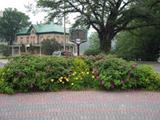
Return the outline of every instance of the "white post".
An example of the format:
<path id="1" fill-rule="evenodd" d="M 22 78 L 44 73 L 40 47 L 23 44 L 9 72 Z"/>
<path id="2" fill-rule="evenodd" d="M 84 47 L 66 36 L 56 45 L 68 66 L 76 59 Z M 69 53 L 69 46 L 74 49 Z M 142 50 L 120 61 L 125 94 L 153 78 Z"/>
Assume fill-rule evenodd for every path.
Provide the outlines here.
<path id="1" fill-rule="evenodd" d="M 63 20 L 64 24 L 64 51 L 66 51 L 66 29 L 65 18 L 66 20 L 65 11 L 65 0 L 64 3 L 64 22 Z"/>
<path id="2" fill-rule="evenodd" d="M 41 43 L 40 45 L 40 57 L 42 53 L 41 50 Z"/>
<path id="3" fill-rule="evenodd" d="M 20 44 L 19 46 L 19 55 L 21 55 Z"/>
<path id="4" fill-rule="evenodd" d="M 12 56 L 14 56 L 14 52 L 13 45 L 11 46 L 12 48 Z"/>

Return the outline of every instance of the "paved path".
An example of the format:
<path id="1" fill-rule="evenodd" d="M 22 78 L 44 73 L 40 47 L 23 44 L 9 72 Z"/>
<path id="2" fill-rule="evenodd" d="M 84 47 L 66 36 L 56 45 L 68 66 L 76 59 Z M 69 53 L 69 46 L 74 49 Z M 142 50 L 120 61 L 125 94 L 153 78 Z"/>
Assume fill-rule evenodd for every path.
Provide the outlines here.
<path id="1" fill-rule="evenodd" d="M 150 65 L 154 67 L 156 71 L 160 72 L 160 63 L 156 62 L 145 62 L 141 61 L 143 62 L 139 62 L 137 63 Z"/>
<path id="2" fill-rule="evenodd" d="M 117 92 L 95 91 L 81 91 L 77 92 L 63 91 L 65 92 L 47 93 L 39 93 L 17 94 L 12 96 L 0 94 L 0 120 L 160 120 L 160 93 L 156 92 L 131 91 L 129 92 Z"/>
<path id="3" fill-rule="evenodd" d="M 8 62 L 8 60 L 6 59 L 0 59 L 0 68 L 4 67 L 4 64 L 5 66 Z"/>
<path id="4" fill-rule="evenodd" d="M 160 71 L 160 63 L 154 63 L 156 64 L 152 64 L 159 73 Z"/>

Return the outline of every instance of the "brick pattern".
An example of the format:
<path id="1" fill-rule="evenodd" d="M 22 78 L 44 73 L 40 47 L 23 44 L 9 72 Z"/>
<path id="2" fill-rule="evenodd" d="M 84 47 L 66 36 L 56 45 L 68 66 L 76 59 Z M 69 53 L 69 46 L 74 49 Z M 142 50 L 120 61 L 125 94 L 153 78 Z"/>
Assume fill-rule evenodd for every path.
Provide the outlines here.
<path id="1" fill-rule="evenodd" d="M 75 92 L 69 91 L 61 91 L 63 92 L 35 93 L 20 94 L 12 95 L 8 95 L 0 94 L 0 120 L 160 120 L 160 93 L 156 92 L 135 91 L 121 92 L 117 92 L 95 91 L 79 91 Z"/>

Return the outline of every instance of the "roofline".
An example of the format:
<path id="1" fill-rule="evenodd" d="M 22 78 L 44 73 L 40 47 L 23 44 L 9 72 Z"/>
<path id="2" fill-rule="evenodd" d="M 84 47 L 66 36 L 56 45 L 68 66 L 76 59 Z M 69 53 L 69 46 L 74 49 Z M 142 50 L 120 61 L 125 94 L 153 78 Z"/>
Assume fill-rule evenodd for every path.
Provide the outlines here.
<path id="1" fill-rule="evenodd" d="M 64 34 L 64 32 L 40 32 L 35 34 L 53 34 L 51 33 L 60 34 Z M 69 36 L 69 33 L 65 33 L 68 34 Z"/>
<path id="2" fill-rule="evenodd" d="M 40 32 L 35 34 L 38 34 L 36 35 L 47 34 L 54 34 L 52 33 L 57 34 L 63 34 L 61 35 L 65 34 L 63 32 Z M 16 36 L 25 35 L 29 35 L 31 34 L 25 33 L 17 33 Z M 68 36 L 69 34 L 70 33 L 66 33 Z"/>

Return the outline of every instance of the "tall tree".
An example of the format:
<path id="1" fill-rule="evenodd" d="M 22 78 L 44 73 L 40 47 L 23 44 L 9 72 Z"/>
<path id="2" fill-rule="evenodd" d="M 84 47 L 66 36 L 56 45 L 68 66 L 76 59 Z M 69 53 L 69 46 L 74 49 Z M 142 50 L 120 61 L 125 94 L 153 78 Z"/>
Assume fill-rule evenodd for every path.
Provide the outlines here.
<path id="1" fill-rule="evenodd" d="M 23 13 L 18 11 L 16 10 L 18 9 L 7 8 L 3 13 L 3 17 L 0 17 L 0 36 L 5 39 L 8 43 L 9 44 L 13 44 L 13 40 L 14 41 L 16 37 L 16 33 L 21 29 L 24 27 L 28 26 L 30 24 L 29 19 L 29 17 Z"/>
<path id="2" fill-rule="evenodd" d="M 75 24 L 79 24 L 84 25 L 88 27 L 92 26 L 97 32 L 100 40 L 100 49 L 105 52 L 107 52 L 111 50 L 111 42 L 114 37 L 120 32 L 124 30 L 128 30 L 137 28 L 138 27 L 148 26 L 149 21 L 147 20 L 153 17 L 153 16 L 149 14 L 151 13 L 148 8 L 147 10 L 146 7 L 143 7 L 144 3 L 139 0 L 38 0 L 38 5 L 42 7 L 46 8 L 50 11 L 49 16 L 50 14 L 50 18 L 61 17 L 65 14 L 66 15 L 70 14 L 71 13 L 78 13 L 79 17 L 78 15 Z M 131 26 L 131 24 L 130 23 L 139 19 L 144 20 L 143 24 L 139 25 Z M 154 4 L 156 0 L 149 0 L 153 2 Z"/>

